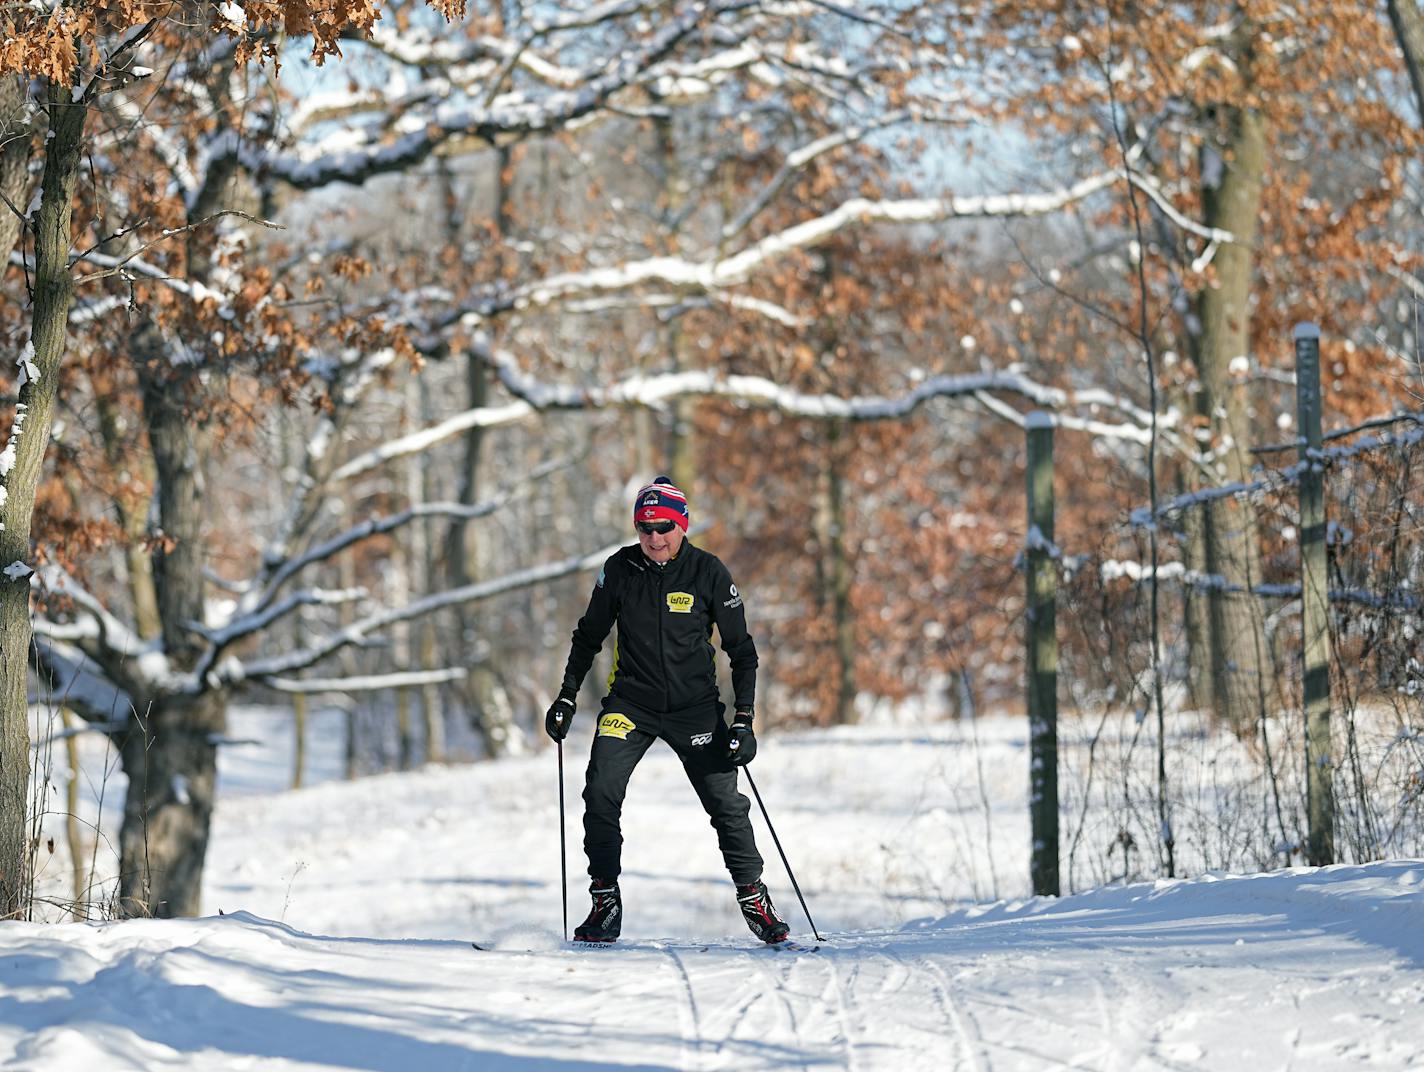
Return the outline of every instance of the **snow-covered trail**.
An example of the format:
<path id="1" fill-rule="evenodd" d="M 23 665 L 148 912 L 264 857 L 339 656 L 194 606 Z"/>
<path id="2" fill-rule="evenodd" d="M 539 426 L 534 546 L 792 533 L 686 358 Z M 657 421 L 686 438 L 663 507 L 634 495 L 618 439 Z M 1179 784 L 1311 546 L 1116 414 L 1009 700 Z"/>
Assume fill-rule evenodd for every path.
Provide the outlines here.
<path id="1" fill-rule="evenodd" d="M 506 935 L 499 950 L 475 951 L 466 941 L 320 938 L 244 914 L 190 921 L 44 926 L 13 923 L 0 931 L 0 1067 L 18 1069 L 331 1069 L 971 1069 L 1412 1069 L 1424 1063 L 1424 864 L 1392 863 L 1246 877 L 1137 885 L 1061 899 L 998 903 L 892 931 L 834 935 L 816 954 L 779 953 L 738 941 L 647 940 L 606 950 L 547 949 L 544 934 Z"/>
<path id="2" fill-rule="evenodd" d="M 0 926 L 0 1068 L 48 1072 L 155 1070 L 727 1069 L 970 1070 L 1424 1070 L 1424 862 L 1399 862 L 1099 888 L 1058 900 L 1022 898 L 1027 873 L 1027 761 L 1021 720 L 987 719 L 976 725 L 874 726 L 768 737 L 753 770 L 827 944 L 812 955 L 758 949 L 743 926 L 710 829 L 672 753 L 656 748 L 634 774 L 625 815 L 625 944 L 605 951 L 561 946 L 556 768 L 551 753 L 469 767 L 428 769 L 278 793 L 291 757 L 280 744 L 227 751 L 205 887 L 206 918 L 190 921 Z M 577 818 L 587 729 L 566 747 L 571 924 L 587 909 Z M 804 941 L 810 931 L 759 815 L 754 817 L 776 903 Z M 63 892 L 63 840 L 44 878 Z M 256 711 L 243 735 L 270 738 Z"/>
<path id="3" fill-rule="evenodd" d="M 246 911 L 314 933 L 368 937 L 483 939 L 520 922 L 560 930 L 557 766 L 551 750 L 537 755 L 485 764 L 386 775 L 219 802 L 203 897 L 206 911 Z M 754 776 L 819 927 L 848 930 L 892 925 L 995 896 L 991 872 L 1005 880 L 999 895 L 1019 892 L 1025 883 L 1027 762 L 1019 726 L 1005 720 L 983 727 L 986 786 L 992 809 L 993 837 L 983 810 L 968 727 L 935 727 L 933 734 L 901 729 L 769 736 L 754 766 Z M 679 936 L 710 938 L 747 933 L 708 821 L 672 750 L 658 745 L 634 772 L 624 810 L 624 935 L 636 938 Z M 580 796 L 591 727 L 578 724 L 565 749 L 566 834 L 571 926 L 588 910 Z M 796 930 L 808 929 L 764 821 L 753 804 L 753 821 L 775 902 Z M 238 784 L 253 785 L 256 773 L 242 773 Z"/>

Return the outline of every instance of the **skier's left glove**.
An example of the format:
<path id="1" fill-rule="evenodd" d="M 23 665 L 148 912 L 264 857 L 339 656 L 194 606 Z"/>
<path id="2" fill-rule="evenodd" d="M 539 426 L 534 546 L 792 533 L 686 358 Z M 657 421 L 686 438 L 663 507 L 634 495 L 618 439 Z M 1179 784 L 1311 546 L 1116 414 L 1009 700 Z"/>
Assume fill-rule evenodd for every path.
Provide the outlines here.
<path id="1" fill-rule="evenodd" d="M 757 744 L 753 728 L 754 711 L 750 708 L 738 709 L 729 731 L 730 739 L 727 757 L 734 766 L 744 766 L 752 761 L 756 754 Z"/>

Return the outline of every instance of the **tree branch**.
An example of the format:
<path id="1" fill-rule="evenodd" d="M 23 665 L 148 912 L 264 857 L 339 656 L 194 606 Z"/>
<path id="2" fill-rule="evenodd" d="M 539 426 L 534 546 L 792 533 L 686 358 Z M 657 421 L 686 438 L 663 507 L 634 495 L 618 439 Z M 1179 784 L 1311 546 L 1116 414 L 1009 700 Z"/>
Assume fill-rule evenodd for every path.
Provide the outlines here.
<path id="1" fill-rule="evenodd" d="M 422 617 L 448 607 L 481 601 L 501 594 L 595 568 L 624 544 L 611 544 L 593 552 L 428 596 L 400 607 L 384 610 L 352 624 L 311 647 L 245 663 L 229 660 L 208 674 L 205 681 L 192 680 L 189 685 L 191 691 L 234 684 L 244 680 L 264 680 L 304 669 L 347 647 L 363 642 L 370 635 L 397 623 Z"/>
<path id="2" fill-rule="evenodd" d="M 462 680 L 467 676 L 467 669 L 453 668 L 397 672 L 378 675 L 358 676 L 342 678 L 305 678 L 301 679 L 269 678 L 263 683 L 276 690 L 287 693 L 300 693 L 374 691 L 443 683 Z"/>

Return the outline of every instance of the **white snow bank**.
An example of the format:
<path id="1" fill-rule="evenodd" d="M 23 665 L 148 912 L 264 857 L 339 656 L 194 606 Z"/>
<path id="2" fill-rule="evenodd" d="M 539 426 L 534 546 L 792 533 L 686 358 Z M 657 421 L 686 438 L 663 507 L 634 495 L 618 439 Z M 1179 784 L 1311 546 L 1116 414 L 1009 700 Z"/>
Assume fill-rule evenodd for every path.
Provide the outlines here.
<path id="1" fill-rule="evenodd" d="M 1136 885 L 1054 900 L 1002 902 L 891 930 L 833 934 L 816 955 L 775 952 L 738 940 L 644 940 L 606 950 L 475 950 L 467 940 L 384 940 L 318 937 L 246 913 L 188 921 L 57 925 L 10 923 L 0 930 L 0 1063 L 24 1070 L 295 1069 L 827 1069 L 1274 1068 L 1417 1069 L 1424 1022 L 1424 861 Z"/>

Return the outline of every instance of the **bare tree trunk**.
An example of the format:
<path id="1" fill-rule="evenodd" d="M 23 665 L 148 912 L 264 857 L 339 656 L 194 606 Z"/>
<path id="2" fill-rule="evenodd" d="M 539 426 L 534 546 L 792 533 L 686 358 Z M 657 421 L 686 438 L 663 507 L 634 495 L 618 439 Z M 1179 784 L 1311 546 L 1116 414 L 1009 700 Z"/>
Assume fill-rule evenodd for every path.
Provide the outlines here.
<path id="1" fill-rule="evenodd" d="M 1420 68 L 1424 63 L 1424 14 L 1421 10 L 1419 0 L 1387 0 L 1389 15 L 1409 73 L 1419 120 L 1424 126 L 1424 70 Z"/>
<path id="2" fill-rule="evenodd" d="M 120 837 L 120 910 L 124 915 L 189 916 L 200 912 L 201 883 L 216 785 L 217 742 L 226 732 L 226 695 L 216 691 L 198 696 L 161 696 L 138 708 L 119 746 L 129 785 Z M 165 345 L 156 326 L 149 322 L 136 329 L 130 343 L 143 371 L 143 406 L 155 468 L 159 525 L 165 537 L 153 551 L 153 574 L 166 652 L 177 669 L 191 669 L 200 653 L 188 623 L 203 621 L 205 549 L 202 530 L 204 477 L 213 431 L 192 417 L 191 391 L 204 390 L 169 367 Z"/>
<path id="3" fill-rule="evenodd" d="M 308 711 L 308 700 L 305 694 L 299 692 L 293 695 L 293 728 L 294 740 L 292 774 L 290 785 L 292 789 L 300 789 L 303 785 L 306 754 Z"/>
<path id="4" fill-rule="evenodd" d="M 419 567 L 419 589 L 422 595 L 432 593 L 437 585 L 438 568 L 436 560 L 437 537 L 434 518 L 427 517 L 412 528 L 412 561 Z M 429 682 L 419 689 L 425 733 L 425 760 L 431 763 L 443 762 L 445 757 L 444 713 L 438 686 Z M 437 669 L 438 649 L 434 616 L 427 616 L 417 624 L 416 657 L 421 668 L 429 670 Z M 422 452 L 415 470 L 411 473 L 410 500 L 433 501 L 437 495 L 430 452 Z M 422 421 L 428 425 L 434 419 L 428 382 L 422 378 L 416 380 Z"/>
<path id="5" fill-rule="evenodd" d="M 671 404 L 668 444 L 667 473 L 676 485 L 694 499 L 697 489 L 697 456 L 695 436 L 696 399 L 679 397 Z M 672 118 L 656 119 L 654 127 L 661 167 L 661 192 L 669 242 L 676 250 L 688 187 L 680 172 Z M 669 371 L 678 372 L 683 370 L 681 312 L 675 310 L 668 320 L 664 332 Z"/>
<path id="6" fill-rule="evenodd" d="M 153 581 L 150 556 L 147 551 L 147 512 L 127 500 L 120 488 L 111 495 L 114 509 L 125 536 L 123 561 L 135 629 L 145 641 L 157 637 L 162 630 Z M 116 469 L 128 466 L 139 466 L 150 483 L 153 478 L 148 458 L 125 459 L 123 445 L 123 423 L 129 416 L 122 411 L 122 395 L 107 382 L 91 382 L 94 393 L 94 405 L 107 462 Z"/>
<path id="7" fill-rule="evenodd" d="M 358 724 L 359 704 L 353 700 L 346 709 L 346 731 L 344 763 L 344 777 L 348 782 L 357 778 L 359 751 Z M 355 587 L 355 569 L 353 556 L 349 553 L 341 556 L 339 564 L 340 588 L 349 590 Z M 354 620 L 354 606 L 349 600 L 339 605 L 338 615 L 342 628 L 348 627 Z M 342 653 L 342 671 L 344 676 L 353 676 L 356 672 L 354 649 L 349 648 Z"/>
<path id="8" fill-rule="evenodd" d="M 1202 332 L 1197 360 L 1199 377 L 1198 414 L 1210 433 L 1200 471 L 1210 474 L 1213 484 L 1245 481 L 1250 467 L 1251 424 L 1248 414 L 1243 374 L 1250 350 L 1250 303 L 1255 241 L 1261 204 L 1265 154 L 1264 118 L 1255 111 L 1223 104 L 1212 118 L 1215 127 L 1203 152 L 1205 223 L 1234 233 L 1236 241 L 1222 246 L 1215 259 L 1216 281 L 1198 296 Z M 1216 712 L 1239 734 L 1249 733 L 1254 724 L 1265 664 L 1263 624 L 1250 587 L 1262 579 L 1257 521 L 1249 503 L 1227 498 L 1213 501 L 1206 509 L 1205 550 L 1208 572 L 1222 579 L 1224 586 L 1212 589 L 1209 595 L 1213 681 L 1212 692 Z"/>
<path id="9" fill-rule="evenodd" d="M 391 550 L 387 597 L 391 605 L 403 605 L 412 599 L 412 579 L 415 551 L 408 537 L 396 539 Z M 394 692 L 397 741 L 397 769 L 404 771 L 411 769 L 415 757 L 410 705 L 411 687 L 399 687 Z M 409 621 L 397 622 L 392 630 L 392 653 L 394 668 L 402 672 L 414 670 L 414 651 L 413 634 L 417 626 Z M 418 482 L 410 479 L 418 463 L 418 459 L 408 459 L 404 465 L 407 489 Z M 413 391 L 407 390 L 406 413 L 416 412 L 410 404 Z M 418 495 L 411 498 L 411 505 L 418 503 Z"/>
<path id="10" fill-rule="evenodd" d="M 8 445 L 0 456 L 0 568 L 8 571 L 0 575 L 0 919 L 22 913 L 29 885 L 25 827 L 29 758 L 27 693 L 30 634 L 28 565 L 33 508 L 52 425 L 73 289 L 68 260 L 72 239 L 72 206 L 79 167 L 86 107 L 73 101 L 70 87 L 51 84 L 46 92 L 50 123 L 40 209 L 35 232 L 35 267 L 31 341 L 33 353 L 19 389 Z"/>
<path id="11" fill-rule="evenodd" d="M 208 693 L 201 697 L 160 698 L 135 715 L 131 728 L 117 743 L 129 783 L 120 835 L 120 863 L 119 910 L 125 916 L 182 917 L 200 914 L 200 892 L 216 784 L 216 738 L 226 730 L 226 703 L 221 693 Z"/>
<path id="12" fill-rule="evenodd" d="M 1187 643 L 1188 687 L 1192 705 L 1197 711 L 1210 712 L 1215 710 L 1212 668 L 1210 601 L 1206 592 L 1188 584 L 1183 587 L 1183 602 Z M 1184 554 L 1188 571 L 1196 577 L 1209 573 L 1206 551 L 1206 529 L 1204 515 L 1200 509 L 1188 509 L 1184 515 Z"/>
<path id="13" fill-rule="evenodd" d="M 0 264 L 5 264 L 21 237 L 23 222 L 11 207 L 23 213 L 29 200 L 27 196 L 29 180 L 28 167 L 33 133 L 27 101 L 27 81 L 16 75 L 0 75 L 0 192 L 9 203 L 0 202 Z"/>
<path id="14" fill-rule="evenodd" d="M 853 611 L 851 600 L 852 572 L 845 545 L 846 519 L 840 439 L 844 433 L 841 424 L 833 423 L 829 429 L 827 461 L 827 485 L 829 524 L 827 548 L 835 632 L 837 682 L 835 724 L 848 725 L 859 721 L 855 706 L 856 688 L 855 662 L 857 649 Z"/>
<path id="15" fill-rule="evenodd" d="M 475 658 L 462 690 L 487 756 L 492 758 L 524 751 L 526 742 L 485 658 Z M 447 581 L 453 588 L 473 583 L 480 577 L 479 552 L 472 526 L 460 519 L 450 525 L 446 546 Z M 483 429 L 474 428 L 466 433 L 463 462 L 458 483 L 457 500 L 466 506 L 477 501 L 479 489 L 479 468 L 485 441 Z M 497 158 L 493 240 L 503 242 L 511 227 L 508 205 L 509 149 L 501 149 Z M 476 612 L 461 606 L 456 611 L 460 649 L 467 660 L 472 654 L 483 655 L 486 645 L 482 644 Z M 473 409 L 487 404 L 489 370 L 472 354 L 467 363 L 467 406 Z M 451 241 L 457 240 L 454 220 L 450 221 Z M 505 258 L 496 260 L 502 266 Z"/>
<path id="16" fill-rule="evenodd" d="M 432 682 L 421 687 L 422 711 L 425 723 L 426 753 L 427 763 L 444 763 L 446 756 L 444 709 L 438 686 Z M 420 626 L 420 651 L 421 665 L 427 669 L 435 669 L 437 665 L 437 647 L 434 621 L 428 618 Z M 433 567 L 428 573 L 433 579 L 434 573 Z"/>

